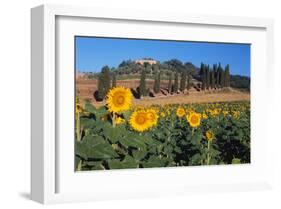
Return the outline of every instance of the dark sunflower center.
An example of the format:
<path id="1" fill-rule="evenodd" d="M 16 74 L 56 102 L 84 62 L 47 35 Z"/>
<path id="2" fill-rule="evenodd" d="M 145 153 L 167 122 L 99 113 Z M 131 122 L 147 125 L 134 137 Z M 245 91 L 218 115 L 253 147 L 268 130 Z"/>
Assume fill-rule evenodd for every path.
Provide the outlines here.
<path id="1" fill-rule="evenodd" d="M 146 119 L 144 115 L 139 115 L 138 117 L 137 115 L 136 122 L 139 124 L 144 124 L 146 120 Z"/>
<path id="2" fill-rule="evenodd" d="M 194 115 L 191 117 L 191 122 L 194 123 L 198 123 L 198 117 Z"/>
<path id="3" fill-rule="evenodd" d="M 115 101 L 117 105 L 121 105 L 124 104 L 125 98 L 123 95 L 119 95 L 117 96 Z"/>

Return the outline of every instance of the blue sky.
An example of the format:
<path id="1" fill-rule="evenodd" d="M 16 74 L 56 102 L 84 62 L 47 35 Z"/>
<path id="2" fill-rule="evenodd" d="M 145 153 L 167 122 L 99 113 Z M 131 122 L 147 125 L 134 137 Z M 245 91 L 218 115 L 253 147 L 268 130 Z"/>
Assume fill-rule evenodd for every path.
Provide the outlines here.
<path id="1" fill-rule="evenodd" d="M 229 63 L 231 74 L 236 74 L 250 76 L 250 45 L 248 44 L 215 43 L 199 42 L 175 41 L 147 40 L 124 39 L 110 38 L 80 37 L 76 37 L 75 41 L 76 49 L 76 71 L 86 71 L 99 72 L 104 65 L 108 65 L 110 67 L 116 67 L 124 60 L 132 59 L 130 60 L 140 59 L 144 57 L 150 57 L 158 61 L 167 61 L 171 59 L 180 59 L 183 63 L 190 62 L 199 67 L 201 62 L 212 65 L 219 62 L 224 66 Z"/>

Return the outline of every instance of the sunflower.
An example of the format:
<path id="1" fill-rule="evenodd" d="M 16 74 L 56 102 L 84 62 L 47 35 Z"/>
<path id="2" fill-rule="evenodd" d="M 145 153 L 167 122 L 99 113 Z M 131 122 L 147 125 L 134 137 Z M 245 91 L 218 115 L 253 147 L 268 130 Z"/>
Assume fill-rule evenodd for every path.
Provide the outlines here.
<path id="1" fill-rule="evenodd" d="M 210 113 L 212 117 L 216 117 L 219 113 L 219 110 L 218 109 L 214 109 L 210 111 Z"/>
<path id="2" fill-rule="evenodd" d="M 144 110 L 138 110 L 134 112 L 133 112 L 129 120 L 129 122 L 132 128 L 137 131 L 142 132 L 150 128 L 152 124 L 151 125 L 151 120 L 148 115 L 146 111 Z"/>
<path id="3" fill-rule="evenodd" d="M 125 122 L 125 119 L 121 118 L 123 117 L 117 116 L 115 119 L 115 123 L 116 125 L 121 124 Z"/>
<path id="4" fill-rule="evenodd" d="M 208 130 L 205 135 L 206 135 L 206 139 L 209 141 L 212 141 L 214 137 L 214 134 L 212 130 Z"/>
<path id="5" fill-rule="evenodd" d="M 224 110 L 223 112 L 224 116 L 226 116 L 230 113 L 228 111 Z"/>
<path id="6" fill-rule="evenodd" d="M 202 118 L 204 119 L 208 119 L 208 115 L 204 112 L 203 111 Z"/>
<path id="7" fill-rule="evenodd" d="M 166 116 L 165 112 L 161 112 L 160 115 L 161 117 L 165 117 Z"/>
<path id="8" fill-rule="evenodd" d="M 76 97 L 76 103 L 80 103 L 79 97 Z"/>
<path id="9" fill-rule="evenodd" d="M 239 119 L 240 116 L 240 112 L 238 111 L 233 111 L 233 116 L 235 119 Z"/>
<path id="10" fill-rule="evenodd" d="M 185 108 L 179 107 L 178 107 L 176 111 L 177 116 L 179 117 L 183 117 L 186 113 L 184 109 Z"/>
<path id="11" fill-rule="evenodd" d="M 81 113 L 82 112 L 82 108 L 80 104 L 78 103 L 76 103 L 76 114 Z"/>
<path id="12" fill-rule="evenodd" d="M 132 95 L 131 90 L 123 87 L 116 87 L 112 89 L 111 89 L 107 95 L 107 101 L 106 101 L 108 109 L 111 112 L 117 113 L 123 111 L 125 111 L 129 109 L 132 103 Z"/>
<path id="13" fill-rule="evenodd" d="M 201 114 L 194 112 L 190 113 L 187 117 L 186 115 L 187 120 L 189 123 L 191 127 L 195 128 L 199 126 L 201 121 Z"/>
<path id="14" fill-rule="evenodd" d="M 146 110 L 147 114 L 148 118 L 149 118 L 152 125 L 152 126 L 157 124 L 158 118 L 158 117 L 157 113 L 155 109 L 148 109 Z"/>
<path id="15" fill-rule="evenodd" d="M 82 112 L 82 108 L 80 104 L 79 98 L 77 96 L 76 99 L 76 106 L 75 104 L 76 108 L 76 114 L 81 113 Z"/>

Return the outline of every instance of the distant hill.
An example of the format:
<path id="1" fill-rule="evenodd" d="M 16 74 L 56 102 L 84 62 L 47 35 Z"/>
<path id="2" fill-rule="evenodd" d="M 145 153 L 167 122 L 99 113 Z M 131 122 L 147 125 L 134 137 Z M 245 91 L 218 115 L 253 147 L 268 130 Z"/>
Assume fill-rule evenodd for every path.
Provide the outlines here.
<path id="1" fill-rule="evenodd" d="M 172 73 L 176 72 L 181 73 L 185 71 L 190 74 L 194 75 L 198 73 L 198 70 L 196 66 L 189 62 L 183 64 L 180 60 L 174 59 L 164 62 L 159 62 L 150 58 L 147 62 L 143 61 L 146 59 L 136 60 L 138 61 L 128 60 L 121 62 L 117 68 L 111 68 L 112 72 L 114 72 L 118 75 L 131 74 L 140 74 L 144 69 L 148 75 L 153 75 L 157 72 L 160 71 L 162 76 L 168 76 Z M 150 64 L 150 63 L 154 63 L 155 64 Z"/>
<path id="2" fill-rule="evenodd" d="M 249 92 L 250 88 L 250 78 L 246 76 L 236 75 L 231 75 L 231 79 L 230 83 L 231 87 L 241 89 L 248 90 Z"/>

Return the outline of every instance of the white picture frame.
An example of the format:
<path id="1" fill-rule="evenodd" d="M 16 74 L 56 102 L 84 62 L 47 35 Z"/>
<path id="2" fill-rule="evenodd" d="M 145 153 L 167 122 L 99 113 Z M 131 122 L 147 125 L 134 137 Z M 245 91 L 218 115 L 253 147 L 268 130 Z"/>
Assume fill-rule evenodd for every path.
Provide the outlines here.
<path id="1" fill-rule="evenodd" d="M 267 97 L 267 101 L 272 99 L 274 90 L 270 81 L 273 76 L 273 21 L 269 19 L 196 15 L 180 14 L 155 13 L 136 11 L 117 10 L 51 5 L 42 5 L 31 10 L 31 37 L 32 43 L 31 47 L 32 55 L 31 69 L 32 75 L 32 104 L 31 173 L 31 199 L 45 204 L 50 203 L 93 200 L 114 199 L 130 197 L 138 197 L 167 195 L 171 194 L 237 191 L 270 188 L 271 186 L 273 161 L 271 152 L 273 148 L 271 133 L 262 127 L 261 120 L 266 122 L 270 116 L 262 116 L 258 113 L 264 108 L 270 109 L 270 104 L 263 102 Z M 251 43 L 253 46 L 251 64 L 253 69 L 252 74 L 251 89 L 256 89 L 251 92 L 252 114 L 251 138 L 255 139 L 252 145 L 253 153 L 251 165 L 237 165 L 229 167 L 213 166 L 206 168 L 191 167 L 148 169 L 138 170 L 106 171 L 75 173 L 73 167 L 74 145 L 63 139 L 71 137 L 72 131 L 67 131 L 72 126 L 73 94 L 73 80 L 74 72 L 72 67 L 73 47 L 69 41 L 74 35 L 92 35 L 122 37 L 185 40 L 184 27 L 190 27 L 188 40 Z M 172 27 L 180 33 L 173 34 L 165 33 L 166 27 Z M 259 84 L 263 76 L 266 76 L 265 91 Z M 61 105 L 70 102 L 69 108 L 62 110 Z M 123 28 L 122 32 L 114 29 L 116 23 Z M 198 35 L 198 30 L 206 30 L 209 34 Z M 206 172 L 212 177 L 212 182 L 203 176 Z M 130 26 L 135 26 L 132 30 Z M 176 179 L 171 181 L 166 179 Z M 163 186 L 161 182 L 166 182 Z"/>

